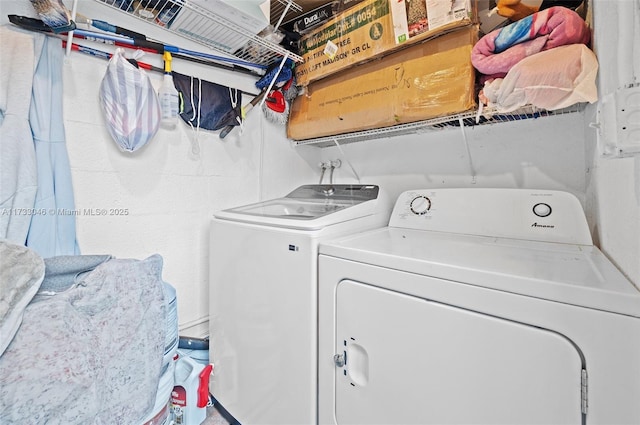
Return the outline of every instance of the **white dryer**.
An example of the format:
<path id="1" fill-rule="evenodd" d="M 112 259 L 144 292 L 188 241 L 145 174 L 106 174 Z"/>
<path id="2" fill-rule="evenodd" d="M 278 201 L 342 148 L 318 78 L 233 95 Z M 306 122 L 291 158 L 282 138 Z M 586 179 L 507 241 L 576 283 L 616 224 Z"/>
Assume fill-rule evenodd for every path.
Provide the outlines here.
<path id="1" fill-rule="evenodd" d="M 384 226 L 388 223 L 391 203 L 377 185 L 307 185 L 298 188 L 285 197 L 214 213 L 210 233 L 210 357 L 215 367 L 210 384 L 211 393 L 223 407 L 243 425 L 262 424 L 311 424 L 317 422 L 317 276 L 318 244 L 326 239 Z"/>
<path id="2" fill-rule="evenodd" d="M 475 188 L 418 190 L 403 193 L 396 202 L 388 227 L 342 238 L 319 246 L 319 422 L 323 424 L 608 424 L 640 424 L 640 293 L 592 243 L 582 208 L 574 195 L 556 191 Z"/>

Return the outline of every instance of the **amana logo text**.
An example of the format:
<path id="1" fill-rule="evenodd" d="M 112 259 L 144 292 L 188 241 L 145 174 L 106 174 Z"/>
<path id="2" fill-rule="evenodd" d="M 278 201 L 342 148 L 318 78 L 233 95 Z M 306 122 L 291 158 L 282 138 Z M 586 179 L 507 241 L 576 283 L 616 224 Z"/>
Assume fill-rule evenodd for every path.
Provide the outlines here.
<path id="1" fill-rule="evenodd" d="M 539 224 L 536 222 L 534 222 L 531 226 L 531 227 L 546 228 L 555 228 L 555 225 L 549 225 Z"/>

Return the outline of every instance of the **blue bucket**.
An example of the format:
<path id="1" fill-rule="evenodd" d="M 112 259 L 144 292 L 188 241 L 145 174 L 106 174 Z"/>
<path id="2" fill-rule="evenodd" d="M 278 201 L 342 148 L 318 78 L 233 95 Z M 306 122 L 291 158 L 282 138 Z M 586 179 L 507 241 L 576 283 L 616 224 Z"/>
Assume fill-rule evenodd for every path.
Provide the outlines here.
<path id="1" fill-rule="evenodd" d="M 210 363 L 209 358 L 209 341 L 208 337 L 202 338 L 195 338 L 183 336 L 180 336 L 178 346 L 178 348 L 182 354 L 190 357 L 196 361 L 206 366 Z"/>

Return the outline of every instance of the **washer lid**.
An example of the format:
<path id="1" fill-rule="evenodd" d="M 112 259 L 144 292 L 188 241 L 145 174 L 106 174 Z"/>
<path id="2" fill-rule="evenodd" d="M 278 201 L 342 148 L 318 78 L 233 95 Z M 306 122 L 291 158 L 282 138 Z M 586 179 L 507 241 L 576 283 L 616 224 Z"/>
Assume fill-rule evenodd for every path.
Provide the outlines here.
<path id="1" fill-rule="evenodd" d="M 334 224 L 377 213 L 381 207 L 378 205 L 379 187 L 375 185 L 303 185 L 284 197 L 221 211 L 214 213 L 215 218 L 221 219 L 305 230 L 315 230 Z"/>
<path id="2" fill-rule="evenodd" d="M 604 255 L 596 246 L 566 244 L 458 234 L 386 227 L 339 239 L 319 246 L 320 254 L 423 275 L 579 306 L 632 316 L 640 317 L 640 293 Z"/>
<path id="3" fill-rule="evenodd" d="M 325 201 L 281 198 L 241 207 L 233 208 L 231 212 L 258 216 L 275 217 L 296 220 L 312 220 L 344 209 L 352 205 L 352 203 L 330 199 Z"/>

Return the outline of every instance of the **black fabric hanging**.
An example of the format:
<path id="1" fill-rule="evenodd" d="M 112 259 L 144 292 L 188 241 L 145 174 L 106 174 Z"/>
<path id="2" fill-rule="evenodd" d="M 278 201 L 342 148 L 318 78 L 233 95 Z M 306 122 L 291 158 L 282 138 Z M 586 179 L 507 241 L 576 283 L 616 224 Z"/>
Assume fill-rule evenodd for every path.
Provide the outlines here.
<path id="1" fill-rule="evenodd" d="M 194 77 L 172 71 L 174 85 L 180 96 L 180 116 L 185 122 L 193 127 L 215 131 L 230 125 L 235 126 L 240 125 L 239 119 L 241 115 L 242 95 L 241 91 Z"/>

